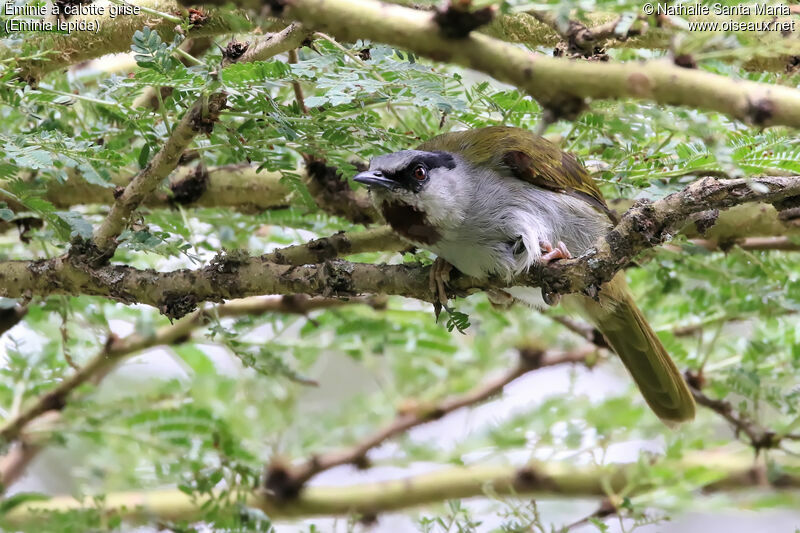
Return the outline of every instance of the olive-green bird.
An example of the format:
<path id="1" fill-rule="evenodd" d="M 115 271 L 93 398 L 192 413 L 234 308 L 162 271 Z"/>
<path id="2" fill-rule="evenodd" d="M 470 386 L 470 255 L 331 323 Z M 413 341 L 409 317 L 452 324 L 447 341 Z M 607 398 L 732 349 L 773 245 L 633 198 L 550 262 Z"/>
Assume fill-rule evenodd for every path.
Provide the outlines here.
<path id="1" fill-rule="evenodd" d="M 406 150 L 373 158 L 369 169 L 353 179 L 370 187 L 373 201 L 391 227 L 412 244 L 431 250 L 438 256 L 431 285 L 446 302 L 444 285 L 450 264 L 467 275 L 484 279 L 493 274 L 510 279 L 537 264 L 581 254 L 616 223 L 597 185 L 575 158 L 543 138 L 525 130 L 509 127 L 489 127 L 437 136 L 413 150 Z M 563 298 L 564 305 L 581 313 L 600 330 L 626 366 L 650 407 L 664 422 L 681 422 L 695 417 L 694 399 L 682 376 L 635 303 L 622 273 L 603 286 L 598 302 L 582 295 L 570 294 Z M 540 289 L 520 285 L 489 294 L 496 303 L 518 300 L 541 309 L 545 304 Z"/>

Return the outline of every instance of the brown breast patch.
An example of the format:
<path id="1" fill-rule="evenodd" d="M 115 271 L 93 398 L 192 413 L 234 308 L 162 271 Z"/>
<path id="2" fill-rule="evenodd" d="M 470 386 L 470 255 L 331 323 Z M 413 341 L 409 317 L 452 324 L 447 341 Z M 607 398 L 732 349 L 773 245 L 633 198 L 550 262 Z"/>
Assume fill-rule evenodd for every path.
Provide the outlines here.
<path id="1" fill-rule="evenodd" d="M 435 243 L 442 237 L 436 228 L 428 223 L 427 218 L 424 213 L 409 205 L 395 202 L 384 202 L 381 206 L 381 210 L 384 217 L 391 227 L 402 236 L 412 241 L 430 245 Z"/>

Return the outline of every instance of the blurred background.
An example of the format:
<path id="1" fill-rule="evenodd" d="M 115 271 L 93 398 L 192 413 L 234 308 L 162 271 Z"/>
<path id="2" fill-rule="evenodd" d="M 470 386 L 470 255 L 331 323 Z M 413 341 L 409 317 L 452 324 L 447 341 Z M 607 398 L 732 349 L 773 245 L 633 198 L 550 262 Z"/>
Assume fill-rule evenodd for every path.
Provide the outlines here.
<path id="1" fill-rule="evenodd" d="M 7 528 L 62 531 L 468 531 L 605 532 L 796 531 L 800 448 L 797 226 L 791 215 L 770 205 L 746 205 L 721 214 L 709 231 L 691 222 L 670 243 L 642 253 L 625 271 L 636 300 L 674 360 L 706 400 L 695 421 L 670 430 L 650 412 L 617 357 L 605 350 L 586 323 L 555 306 L 543 313 L 520 306 L 497 311 L 481 293 L 452 301 L 457 315 L 435 317 L 430 303 L 379 294 L 337 303 L 327 298 L 289 301 L 270 295 L 215 305 L 201 303 L 198 313 L 171 320 L 151 305 L 116 303 L 101 296 L 28 294 L 0 300 L 5 328 L 0 330 L 0 406 L 7 453 L 0 467 L 5 488 L 4 512 L 51 495 L 81 498 L 86 510 L 36 515 Z M 229 104 L 210 134 L 197 135 L 122 235 L 112 263 L 163 272 L 204 267 L 220 253 L 258 255 L 343 231 L 359 234 L 380 228 L 363 189 L 349 179 L 374 155 L 411 147 L 441 132 L 504 124 L 534 130 L 578 157 L 620 213 L 637 198 L 657 200 L 704 176 L 800 175 L 800 139 L 792 128 L 750 126 L 719 113 L 624 99 L 588 101 L 573 114 L 477 72 L 429 60 L 376 42 L 340 42 L 326 34 L 312 33 L 289 53 L 228 65 L 232 42 L 252 44 L 286 24 L 256 15 L 199 38 L 168 30 L 143 31 L 144 19 L 134 19 L 122 53 L 47 73 L 38 71 L 42 45 L 43 36 L 3 35 L 7 49 L 0 108 L 0 262 L 56 258 L 105 219 L 117 188 L 148 165 L 197 96 L 224 87 Z M 636 2 L 589 0 L 543 4 L 472 2 L 471 10 L 496 4 L 496 20 L 481 31 L 518 46 L 579 61 L 634 62 L 661 58 L 727 77 L 798 88 L 798 35 L 688 31 L 688 18 L 642 19 Z M 272 516 L 222 497 L 249 494 L 262 483 L 265 465 L 289 465 L 354 447 L 395 423 L 416 416 L 421 422 L 366 450 L 366 459 L 317 471 L 308 487 L 339 487 L 343 496 L 361 484 L 473 467 L 578 469 L 603 490 L 593 492 L 576 483 L 533 497 L 495 493 L 489 485 L 466 496 L 444 492 L 427 506 L 340 518 Z M 191 516 L 131 518 L 124 513 L 102 513 L 105 495 L 163 489 L 213 502 Z M 385 246 L 344 257 L 355 262 L 428 265 L 434 257 L 423 250 L 404 249 L 387 239 Z M 574 49 L 562 37 L 570 20 L 613 29 L 594 46 Z M 15 426 L 38 400 L 90 367 L 60 408 L 52 405 Z M 542 367 L 509 377 L 523 352 L 542 354 Z M 609 481 L 623 464 L 631 474 L 621 489 Z M 455 401 L 464 404 L 425 424 L 425 417 Z M 214 22 L 236 13 L 231 7 L 204 13 Z M 148 7 L 168 17 L 172 3 L 159 0 Z M 37 75 L 36 84 L 14 77 L 15 68 Z M 324 178 L 309 171 L 311 161 L 325 163 Z M 502 394 L 483 394 L 499 381 Z M 572 362 L 547 363 L 566 353 Z"/>

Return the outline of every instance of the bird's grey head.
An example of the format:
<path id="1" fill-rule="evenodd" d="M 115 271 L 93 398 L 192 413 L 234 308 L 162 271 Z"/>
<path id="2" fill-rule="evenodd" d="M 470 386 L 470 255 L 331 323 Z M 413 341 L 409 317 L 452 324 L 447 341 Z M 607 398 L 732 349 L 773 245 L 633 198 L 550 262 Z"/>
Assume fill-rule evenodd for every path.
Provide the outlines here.
<path id="1" fill-rule="evenodd" d="M 354 180 L 368 186 L 375 204 L 393 228 L 411 240 L 432 244 L 433 234 L 452 226 L 459 224 L 464 215 L 464 203 L 458 201 L 467 182 L 463 177 L 466 165 L 457 155 L 442 151 L 405 150 L 376 157 L 372 159 L 368 170 L 357 175 Z"/>

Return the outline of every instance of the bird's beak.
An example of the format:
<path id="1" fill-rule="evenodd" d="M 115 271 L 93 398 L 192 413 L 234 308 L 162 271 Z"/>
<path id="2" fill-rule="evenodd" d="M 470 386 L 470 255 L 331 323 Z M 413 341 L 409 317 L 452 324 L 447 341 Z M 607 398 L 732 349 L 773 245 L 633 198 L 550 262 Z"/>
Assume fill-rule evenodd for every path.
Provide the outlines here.
<path id="1" fill-rule="evenodd" d="M 398 185 L 395 181 L 388 178 L 384 177 L 380 171 L 366 171 L 360 173 L 354 177 L 354 181 L 364 184 L 370 187 L 380 187 L 392 190 Z"/>

